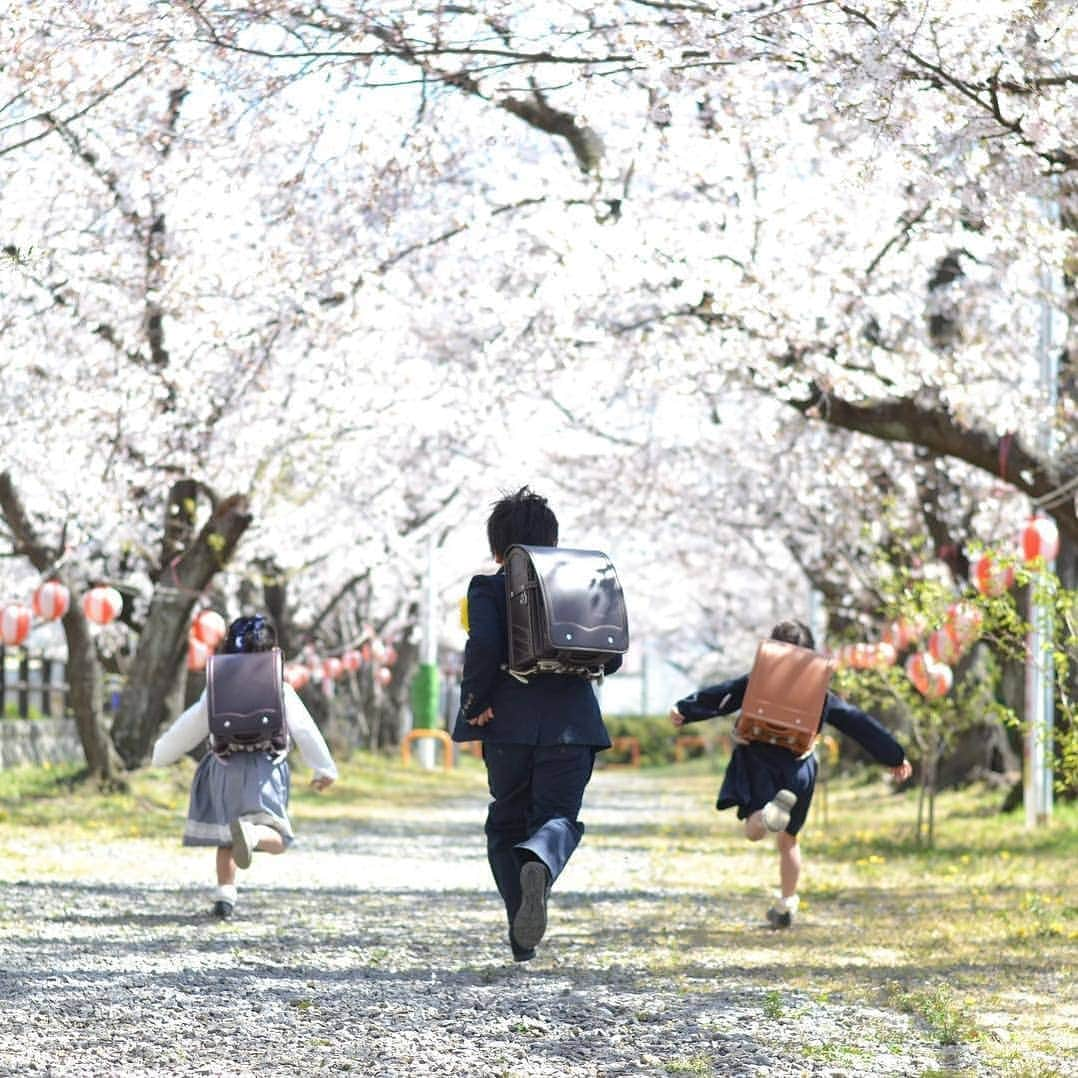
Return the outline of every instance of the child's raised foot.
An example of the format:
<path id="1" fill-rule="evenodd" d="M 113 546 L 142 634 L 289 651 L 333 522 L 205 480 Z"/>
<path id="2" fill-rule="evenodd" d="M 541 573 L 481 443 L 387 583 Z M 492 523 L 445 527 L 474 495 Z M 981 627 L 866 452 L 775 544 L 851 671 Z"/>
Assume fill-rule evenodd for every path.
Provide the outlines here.
<path id="1" fill-rule="evenodd" d="M 762 817 L 764 825 L 769 831 L 778 832 L 785 830 L 789 823 L 791 811 L 797 802 L 797 796 L 791 790 L 783 789 L 777 792 L 772 800 L 765 805 L 762 810 Z"/>
<path id="2" fill-rule="evenodd" d="M 232 858 L 238 869 L 245 869 L 249 868 L 257 841 L 253 825 L 240 819 L 230 821 L 230 829 L 232 840 Z"/>

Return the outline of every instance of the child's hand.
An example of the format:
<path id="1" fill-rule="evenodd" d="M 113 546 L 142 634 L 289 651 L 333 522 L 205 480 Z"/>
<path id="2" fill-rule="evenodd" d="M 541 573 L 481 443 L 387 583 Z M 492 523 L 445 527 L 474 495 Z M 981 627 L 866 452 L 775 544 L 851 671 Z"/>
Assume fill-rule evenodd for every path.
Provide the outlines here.
<path id="1" fill-rule="evenodd" d="M 320 776 L 311 780 L 311 787 L 317 792 L 321 792 L 330 786 L 334 781 L 334 779 L 328 776 Z"/>
<path id="2" fill-rule="evenodd" d="M 900 783 L 905 781 L 912 775 L 912 766 L 909 761 L 904 759 L 900 765 L 891 769 L 891 775 L 894 781 Z"/>
<path id="3" fill-rule="evenodd" d="M 673 726 L 680 727 L 684 725 L 686 721 L 685 717 L 681 714 L 677 708 L 673 706 L 669 713 L 669 719 Z"/>
<path id="4" fill-rule="evenodd" d="M 482 727 L 488 724 L 494 717 L 493 709 L 489 707 L 471 719 L 467 720 L 469 725 Z"/>

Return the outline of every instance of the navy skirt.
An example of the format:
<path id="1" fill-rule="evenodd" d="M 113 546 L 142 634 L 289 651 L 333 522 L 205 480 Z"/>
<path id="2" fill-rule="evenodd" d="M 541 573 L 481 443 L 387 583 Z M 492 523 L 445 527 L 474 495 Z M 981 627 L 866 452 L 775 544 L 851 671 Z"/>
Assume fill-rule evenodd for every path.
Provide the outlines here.
<path id="1" fill-rule="evenodd" d="M 755 742 L 734 748 L 719 791 L 716 806 L 720 810 L 737 806 L 739 819 L 744 819 L 763 807 L 782 789 L 788 789 L 795 793 L 798 800 L 791 814 L 789 824 L 785 830 L 790 834 L 797 834 L 804 824 L 814 791 L 818 765 L 814 753 L 802 759 L 777 746 Z"/>
<path id="2" fill-rule="evenodd" d="M 222 760 L 208 752 L 199 763 L 192 784 L 183 841 L 184 846 L 232 847 L 230 822 L 238 817 L 252 823 L 270 826 L 281 834 L 286 846 L 292 842 L 293 834 L 287 811 L 290 793 L 290 771 L 287 761 L 261 753 L 237 753 Z"/>

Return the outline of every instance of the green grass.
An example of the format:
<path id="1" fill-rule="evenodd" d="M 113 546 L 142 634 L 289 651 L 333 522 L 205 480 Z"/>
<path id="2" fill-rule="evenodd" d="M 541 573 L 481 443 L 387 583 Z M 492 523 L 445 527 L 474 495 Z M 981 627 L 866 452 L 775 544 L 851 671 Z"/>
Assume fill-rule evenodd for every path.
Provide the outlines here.
<path id="1" fill-rule="evenodd" d="M 176 838 L 178 823 L 185 813 L 195 763 L 187 757 L 172 767 L 143 769 L 130 774 L 126 791 L 103 793 L 83 780 L 84 769 L 73 765 L 22 767 L 0 771 L 0 857 L 9 841 L 36 830 L 47 831 L 50 845 L 62 843 L 67 838 L 90 835 L 101 841 L 123 838 Z M 397 760 L 357 753 L 355 757 L 340 764 L 340 780 L 327 790 L 317 794 L 307 786 L 308 771 L 300 764 L 293 766 L 293 807 L 307 818 L 377 818 L 403 806 L 474 796 L 484 788 L 485 778 L 481 762 L 466 755 L 454 771 L 425 770 L 414 764 L 405 770 Z"/>
<path id="2" fill-rule="evenodd" d="M 648 851 L 655 875 L 700 898 L 657 923 L 653 904 L 628 902 L 621 908 L 638 953 L 619 956 L 627 965 L 639 960 L 653 975 L 682 980 L 694 992 L 702 969 L 719 978 L 725 965 L 755 973 L 764 989 L 763 1011 L 778 1020 L 791 991 L 834 1002 L 866 1002 L 908 1014 L 941 1045 L 971 1044 L 1008 1078 L 1050 1078 L 1067 1072 L 1066 1060 L 1078 1055 L 1078 993 L 1073 980 L 1078 962 L 1078 804 L 1057 804 L 1051 826 L 1027 831 L 1022 814 L 999 815 L 999 791 L 979 787 L 939 795 L 935 848 L 925 849 L 913 841 L 917 794 L 893 795 L 876 773 L 829 783 L 826 824 L 819 791 L 801 842 L 804 864 L 799 918 L 790 932 L 770 933 L 761 920 L 777 880 L 777 856 L 770 843 L 746 843 L 733 813 L 712 809 L 719 777 L 707 761 L 653 771 L 657 788 L 688 796 L 696 807 L 679 819 L 628 835 L 589 830 L 587 842 L 607 847 L 613 857 L 627 841 Z"/>

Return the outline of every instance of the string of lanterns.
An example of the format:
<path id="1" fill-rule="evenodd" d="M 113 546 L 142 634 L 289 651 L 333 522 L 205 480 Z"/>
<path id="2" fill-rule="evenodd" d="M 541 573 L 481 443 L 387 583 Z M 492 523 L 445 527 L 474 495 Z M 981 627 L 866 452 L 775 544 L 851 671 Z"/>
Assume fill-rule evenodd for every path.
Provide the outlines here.
<path id="1" fill-rule="evenodd" d="M 336 681 L 346 673 L 358 671 L 364 664 L 375 663 L 375 682 L 384 688 L 392 682 L 392 667 L 397 659 L 396 648 L 377 639 L 371 626 L 364 626 L 364 640 L 358 649 L 347 649 L 339 656 L 331 656 L 321 659 L 312 652 L 301 662 L 285 663 L 285 678 L 297 691 L 313 679 L 324 683 Z M 71 596 L 69 589 L 57 580 L 49 580 L 40 584 L 33 593 L 30 604 L 15 602 L 0 606 L 0 642 L 7 646 L 21 646 L 28 637 L 35 621 L 52 622 L 62 618 L 70 608 Z M 228 631 L 225 619 L 213 609 L 203 608 L 194 615 L 188 632 L 186 666 L 189 671 L 202 671 Z M 81 606 L 87 619 L 100 626 L 109 625 L 121 614 L 124 598 L 116 588 L 102 585 L 90 588 L 81 598 Z"/>
<path id="2" fill-rule="evenodd" d="M 346 649 L 338 656 L 319 657 L 310 649 L 304 656 L 303 661 L 285 662 L 284 679 L 298 691 L 315 679 L 326 686 L 338 680 L 347 673 L 358 671 L 365 664 L 376 664 L 374 675 L 376 683 L 383 687 L 391 683 L 393 675 L 391 668 L 397 660 L 396 648 L 377 639 L 371 626 L 363 626 L 364 639 L 360 647 Z M 227 627 L 224 618 L 214 610 L 208 608 L 199 611 L 193 618 L 188 635 L 187 670 L 201 671 L 226 635 Z"/>
<path id="3" fill-rule="evenodd" d="M 20 646 L 29 635 L 35 618 L 41 621 L 50 622 L 62 618 L 70 608 L 71 596 L 68 588 L 58 581 L 50 580 L 42 583 L 34 592 L 29 605 L 19 602 L 6 604 L 0 610 L 0 641 L 7 646 Z M 81 605 L 86 617 L 95 624 L 106 625 L 115 620 L 122 611 L 123 599 L 119 590 L 109 586 L 97 586 L 90 589 L 82 596 Z"/>
<path id="4" fill-rule="evenodd" d="M 927 699 L 936 699 L 946 695 L 953 688 L 954 678 L 952 666 L 979 637 L 983 618 L 981 613 L 971 602 L 958 601 L 948 608 L 942 625 L 926 635 L 927 626 L 921 620 L 900 619 L 887 625 L 881 634 L 880 642 L 845 645 L 837 650 L 834 656 L 837 666 L 865 670 L 886 668 L 895 664 L 900 653 L 918 644 L 920 648 L 908 655 L 904 665 L 905 673 L 918 692 Z M 1027 566 L 1056 558 L 1060 547 L 1056 524 L 1048 517 L 1037 515 L 1028 520 L 1019 537 L 1020 556 Z M 1015 584 L 1014 565 L 1001 563 L 990 554 L 981 554 L 971 561 L 969 575 L 971 584 L 982 596 L 997 597 L 1004 594 Z"/>

